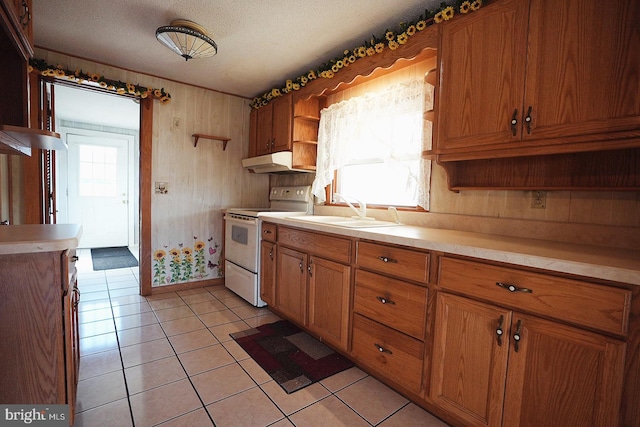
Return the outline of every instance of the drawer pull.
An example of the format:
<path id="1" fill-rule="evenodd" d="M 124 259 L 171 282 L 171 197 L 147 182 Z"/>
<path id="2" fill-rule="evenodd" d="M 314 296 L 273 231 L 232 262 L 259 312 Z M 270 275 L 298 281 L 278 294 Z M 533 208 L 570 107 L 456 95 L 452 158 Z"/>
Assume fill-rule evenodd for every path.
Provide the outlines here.
<path id="1" fill-rule="evenodd" d="M 531 289 L 518 287 L 512 284 L 505 283 L 501 282 L 496 282 L 496 286 L 498 286 L 511 292 L 517 292 L 530 293 L 534 292 Z"/>
<path id="2" fill-rule="evenodd" d="M 397 263 L 397 260 L 383 256 L 379 256 L 378 259 L 386 263 Z"/>
<path id="3" fill-rule="evenodd" d="M 263 234 L 270 234 L 272 233 L 271 230 L 265 230 L 267 229 L 263 230 Z"/>
<path id="4" fill-rule="evenodd" d="M 516 328 L 516 330 L 513 336 L 514 344 L 514 348 L 515 352 L 519 352 L 519 343 L 521 339 L 521 332 L 522 320 L 518 320 Z"/>
<path id="5" fill-rule="evenodd" d="M 392 353 L 392 351 L 385 348 L 376 343 L 374 343 L 374 345 L 379 352 L 383 353 L 387 353 L 391 355 Z"/>
<path id="6" fill-rule="evenodd" d="M 375 298 L 383 304 L 386 304 L 395 305 L 395 302 L 389 299 L 379 296 L 378 296 Z"/>
<path id="7" fill-rule="evenodd" d="M 496 335 L 497 341 L 498 346 L 502 346 L 502 337 L 504 333 L 503 328 L 504 317 L 502 314 L 499 319 L 498 324 L 496 331 Z"/>

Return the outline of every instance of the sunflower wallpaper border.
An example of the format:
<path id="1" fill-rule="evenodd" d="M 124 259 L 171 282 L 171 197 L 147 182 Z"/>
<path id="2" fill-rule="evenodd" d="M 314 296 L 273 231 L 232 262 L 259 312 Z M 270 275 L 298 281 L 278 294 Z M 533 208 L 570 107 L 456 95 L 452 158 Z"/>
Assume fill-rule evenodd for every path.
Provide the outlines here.
<path id="1" fill-rule="evenodd" d="M 170 249 L 168 244 L 153 251 L 153 272 L 152 287 L 156 287 L 202 280 L 210 278 L 219 278 L 224 276 L 220 261 L 221 253 L 221 244 L 209 236 L 206 243 L 194 235 L 192 244 L 180 243 Z"/>

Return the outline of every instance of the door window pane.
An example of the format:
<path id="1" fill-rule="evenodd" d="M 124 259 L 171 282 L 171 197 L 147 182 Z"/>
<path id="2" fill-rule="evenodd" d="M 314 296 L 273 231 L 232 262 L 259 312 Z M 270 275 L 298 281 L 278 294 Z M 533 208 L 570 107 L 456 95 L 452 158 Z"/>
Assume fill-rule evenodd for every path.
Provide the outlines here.
<path id="1" fill-rule="evenodd" d="M 80 196 L 85 197 L 115 197 L 117 194 L 117 178 L 116 174 L 117 148 L 115 147 L 88 145 L 79 145 L 79 157 L 80 161 L 79 168 L 79 186 Z"/>

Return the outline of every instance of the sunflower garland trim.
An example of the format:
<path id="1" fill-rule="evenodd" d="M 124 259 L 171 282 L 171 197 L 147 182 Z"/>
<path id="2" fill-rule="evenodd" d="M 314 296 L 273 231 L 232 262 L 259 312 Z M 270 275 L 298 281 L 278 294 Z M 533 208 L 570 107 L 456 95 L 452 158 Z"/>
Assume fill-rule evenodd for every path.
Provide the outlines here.
<path id="1" fill-rule="evenodd" d="M 296 78 L 287 80 L 283 86 L 274 88 L 260 96 L 253 99 L 251 103 L 252 108 L 257 109 L 266 105 L 272 100 L 290 92 L 299 90 L 312 80 L 319 78 L 331 79 L 341 70 L 348 67 L 359 59 L 382 53 L 387 49 L 396 50 L 402 45 L 409 43 L 412 36 L 432 25 L 452 19 L 456 13 L 465 14 L 478 10 L 483 4 L 483 0 L 455 0 L 448 3 L 443 1 L 436 10 L 427 10 L 413 21 L 400 23 L 399 31 L 387 29 L 383 35 L 378 37 L 374 36 L 368 41 L 357 47 L 350 50 L 344 50 L 343 54 L 325 63 L 316 70 L 311 70 L 307 73 Z"/>
<path id="2" fill-rule="evenodd" d="M 96 73 L 88 73 L 78 69 L 74 71 L 68 70 L 61 65 L 52 66 L 40 59 L 31 59 L 28 68 L 29 73 L 34 72 L 46 77 L 52 77 L 66 80 L 80 84 L 86 84 L 97 87 L 123 95 L 130 95 L 139 98 L 152 98 L 158 100 L 163 106 L 171 102 L 171 95 L 162 88 L 160 89 L 143 86 L 142 85 L 108 79 L 101 75 Z"/>

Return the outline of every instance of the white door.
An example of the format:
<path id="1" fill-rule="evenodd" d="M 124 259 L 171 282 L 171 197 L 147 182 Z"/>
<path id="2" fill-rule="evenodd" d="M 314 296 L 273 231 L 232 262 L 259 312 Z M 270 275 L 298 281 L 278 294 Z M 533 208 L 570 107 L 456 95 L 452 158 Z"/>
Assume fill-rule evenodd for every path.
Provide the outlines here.
<path id="1" fill-rule="evenodd" d="M 67 134 L 69 165 L 69 179 L 68 186 L 69 206 L 73 207 L 69 213 L 69 223 L 81 223 L 83 230 L 79 247 L 90 248 L 128 246 L 128 148 L 129 140 L 124 138 Z"/>

